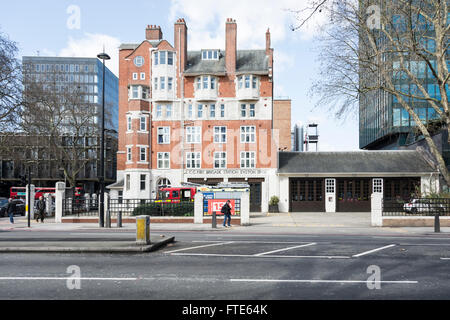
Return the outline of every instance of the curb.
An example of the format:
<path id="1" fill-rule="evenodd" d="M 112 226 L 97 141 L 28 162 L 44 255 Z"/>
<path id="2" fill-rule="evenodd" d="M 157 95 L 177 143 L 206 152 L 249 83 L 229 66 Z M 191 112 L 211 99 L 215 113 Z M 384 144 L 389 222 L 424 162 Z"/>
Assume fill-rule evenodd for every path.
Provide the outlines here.
<path id="1" fill-rule="evenodd" d="M 152 252 L 156 251 L 167 244 L 175 241 L 175 237 L 172 237 L 156 242 L 150 245 L 131 247 L 115 247 L 103 248 L 81 247 L 50 247 L 38 248 L 16 247 L 0 247 L 0 253 L 145 253 Z"/>

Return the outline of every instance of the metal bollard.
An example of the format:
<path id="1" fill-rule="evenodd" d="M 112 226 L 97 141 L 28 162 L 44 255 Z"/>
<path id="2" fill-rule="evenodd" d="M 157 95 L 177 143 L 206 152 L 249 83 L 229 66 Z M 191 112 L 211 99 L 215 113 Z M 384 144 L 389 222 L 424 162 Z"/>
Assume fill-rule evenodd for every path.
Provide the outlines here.
<path id="1" fill-rule="evenodd" d="M 138 216 L 140 217 L 136 217 L 136 244 L 141 245 L 149 245 L 150 243 L 150 216 Z"/>
<path id="2" fill-rule="evenodd" d="M 212 216 L 212 228 L 215 229 L 217 228 L 217 216 L 215 211 L 213 211 Z"/>
<path id="3" fill-rule="evenodd" d="M 108 208 L 106 215 L 105 228 L 111 228 L 111 214 L 109 209 Z"/>
<path id="4" fill-rule="evenodd" d="M 435 233 L 440 233 L 440 214 L 438 213 L 435 214 L 435 219 L 434 228 Z"/>
<path id="5" fill-rule="evenodd" d="M 118 212 L 117 221 L 117 228 L 122 228 L 122 211 L 120 211 Z"/>

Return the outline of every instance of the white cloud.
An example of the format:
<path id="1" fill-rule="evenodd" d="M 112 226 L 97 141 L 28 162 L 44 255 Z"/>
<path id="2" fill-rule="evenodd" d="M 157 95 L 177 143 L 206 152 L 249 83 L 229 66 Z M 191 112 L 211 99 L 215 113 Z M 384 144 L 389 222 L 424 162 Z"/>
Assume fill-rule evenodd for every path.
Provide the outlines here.
<path id="1" fill-rule="evenodd" d="M 232 1 L 232 5 L 229 1 L 194 0 L 187 1 L 182 0 L 171 0 L 169 20 L 174 22 L 178 18 L 185 17 L 189 30 L 189 40 L 190 50 L 196 50 L 209 47 L 224 48 L 225 23 L 227 18 L 234 18 L 238 25 L 238 47 L 245 49 L 261 48 L 265 46 L 265 32 L 270 28 L 273 43 L 299 37 L 308 39 L 314 32 L 314 27 L 321 17 L 314 18 L 312 22 L 295 33 L 290 30 L 291 25 L 296 23 L 295 14 L 288 10 L 298 10 L 304 8 L 306 1 L 290 0 L 279 0 L 275 2 L 271 0 L 248 0 Z"/>
<path id="2" fill-rule="evenodd" d="M 118 49 L 121 43 L 119 39 L 108 35 L 100 34 L 85 33 L 83 37 L 77 39 L 70 37 L 66 47 L 60 51 L 59 56 L 64 57 L 95 57 L 103 51 L 103 47 L 105 47 L 105 52 L 111 57 L 110 61 L 106 62 L 106 65 L 117 77 L 119 73 L 119 51 Z"/>

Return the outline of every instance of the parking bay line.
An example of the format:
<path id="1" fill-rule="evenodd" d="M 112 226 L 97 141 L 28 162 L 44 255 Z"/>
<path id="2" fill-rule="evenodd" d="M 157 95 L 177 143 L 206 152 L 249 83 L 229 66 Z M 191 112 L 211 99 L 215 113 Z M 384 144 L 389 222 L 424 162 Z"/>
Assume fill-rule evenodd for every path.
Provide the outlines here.
<path id="1" fill-rule="evenodd" d="M 386 246 L 379 248 L 378 248 L 368 251 L 355 255 L 351 256 L 353 257 L 354 257 L 354 258 L 363 256 L 376 252 L 390 248 L 395 247 L 393 246 L 397 246 L 395 244 L 391 244 L 391 245 Z"/>
<path id="2" fill-rule="evenodd" d="M 387 284 L 418 284 L 418 281 L 385 281 L 351 280 L 289 280 L 267 279 L 231 279 L 230 282 L 257 282 L 286 283 L 329 283 L 352 284 L 365 284 L 369 283 L 374 284 L 372 283 Z"/>
<path id="3" fill-rule="evenodd" d="M 256 254 L 253 256 L 260 256 L 269 255 L 273 253 L 276 253 L 289 250 L 293 250 L 294 249 L 307 247 L 316 245 L 318 243 L 308 243 L 310 244 L 306 244 L 293 247 L 286 248 L 275 250 L 273 251 Z"/>
<path id="4" fill-rule="evenodd" d="M 234 243 L 234 241 L 228 241 L 230 242 L 225 242 L 210 244 L 208 245 L 198 246 L 187 248 L 179 249 L 171 251 L 167 251 L 166 253 L 174 253 L 182 251 L 191 250 L 196 249 L 209 247 L 230 244 Z"/>
<path id="5" fill-rule="evenodd" d="M 349 259 L 352 257 L 346 256 L 298 256 L 276 255 L 260 255 L 258 256 L 254 255 L 232 254 L 213 254 L 191 253 L 171 253 L 171 255 L 176 256 L 193 256 L 214 257 L 240 257 L 261 258 L 299 258 L 332 259 Z"/>

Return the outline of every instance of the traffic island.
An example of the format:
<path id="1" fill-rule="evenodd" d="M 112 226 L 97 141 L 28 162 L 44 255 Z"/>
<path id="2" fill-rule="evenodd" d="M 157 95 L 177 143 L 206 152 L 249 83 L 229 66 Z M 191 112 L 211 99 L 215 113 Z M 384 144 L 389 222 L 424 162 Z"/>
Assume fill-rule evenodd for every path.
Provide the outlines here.
<path id="1" fill-rule="evenodd" d="M 38 242 L 34 241 L 8 242 L 0 242 L 0 253 L 119 253 L 123 254 L 130 253 L 143 253 L 154 252 L 168 244 L 175 242 L 175 237 L 170 237 L 162 239 L 156 236 L 151 238 L 150 244 L 140 245 L 133 241 L 91 241 L 87 242 L 73 241 Z"/>

